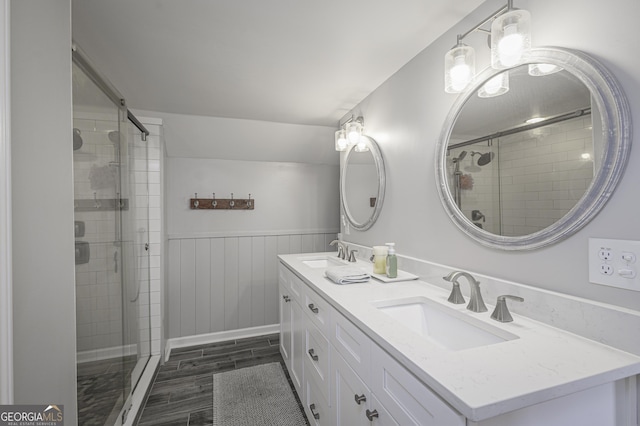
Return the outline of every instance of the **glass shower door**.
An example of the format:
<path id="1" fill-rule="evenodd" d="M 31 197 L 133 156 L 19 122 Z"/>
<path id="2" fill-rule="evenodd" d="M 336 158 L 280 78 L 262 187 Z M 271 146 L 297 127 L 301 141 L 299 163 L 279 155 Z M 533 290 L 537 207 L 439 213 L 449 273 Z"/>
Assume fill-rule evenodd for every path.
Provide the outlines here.
<path id="1" fill-rule="evenodd" d="M 150 356 L 150 313 L 148 234 L 149 221 L 147 179 L 147 151 L 146 144 L 134 126 L 130 124 L 126 108 L 113 102 L 84 70 L 74 62 L 73 67 L 73 137 L 76 256 L 76 307 L 78 415 L 79 424 L 114 424 L 128 409 L 130 396 Z"/>

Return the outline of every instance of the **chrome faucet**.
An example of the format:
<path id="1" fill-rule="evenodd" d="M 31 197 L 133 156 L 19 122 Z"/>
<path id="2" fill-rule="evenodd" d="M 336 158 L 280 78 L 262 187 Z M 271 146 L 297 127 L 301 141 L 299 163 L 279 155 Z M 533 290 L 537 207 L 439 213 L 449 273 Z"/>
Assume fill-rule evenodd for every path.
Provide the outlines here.
<path id="1" fill-rule="evenodd" d="M 475 279 L 471 274 L 463 271 L 455 271 L 442 278 L 445 280 L 453 283 L 453 288 L 448 300 L 449 302 L 459 304 L 464 303 L 464 299 L 460 291 L 458 280 L 458 278 L 462 276 L 466 278 L 470 285 L 470 300 L 467 309 L 473 312 L 485 312 L 488 310 L 482 298 L 480 287 L 480 282 Z"/>
<path id="2" fill-rule="evenodd" d="M 333 246 L 337 245 L 337 251 L 338 249 L 337 257 L 338 257 L 344 260 L 347 256 L 348 248 L 342 241 L 336 239 L 336 240 L 331 241 L 329 245 Z"/>

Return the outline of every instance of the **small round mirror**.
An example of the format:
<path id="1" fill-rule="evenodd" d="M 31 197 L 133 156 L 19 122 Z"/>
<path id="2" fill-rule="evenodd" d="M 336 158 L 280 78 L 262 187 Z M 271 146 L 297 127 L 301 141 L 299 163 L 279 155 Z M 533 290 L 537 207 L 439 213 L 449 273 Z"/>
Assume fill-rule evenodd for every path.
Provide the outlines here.
<path id="1" fill-rule="evenodd" d="M 362 136 L 364 143 L 350 146 L 346 152 L 341 175 L 341 184 L 340 191 L 342 208 L 348 222 L 354 229 L 362 231 L 369 229 L 375 222 L 380 213 L 384 199 L 385 187 L 385 173 L 384 162 L 378 145 L 371 137 Z"/>
<path id="2" fill-rule="evenodd" d="M 629 109 L 625 96 L 615 79 L 602 65 L 584 53 L 555 48 L 534 49 L 527 63 L 502 71 L 487 69 L 480 74 L 474 84 L 456 100 L 444 124 L 436 154 L 436 168 L 438 187 L 443 204 L 456 225 L 469 236 L 484 245 L 507 250 L 535 249 L 558 241 L 574 233 L 595 216 L 609 199 L 622 175 L 629 155 L 631 136 L 631 125 Z M 494 91 L 497 80 L 510 84 L 508 91 Z"/>

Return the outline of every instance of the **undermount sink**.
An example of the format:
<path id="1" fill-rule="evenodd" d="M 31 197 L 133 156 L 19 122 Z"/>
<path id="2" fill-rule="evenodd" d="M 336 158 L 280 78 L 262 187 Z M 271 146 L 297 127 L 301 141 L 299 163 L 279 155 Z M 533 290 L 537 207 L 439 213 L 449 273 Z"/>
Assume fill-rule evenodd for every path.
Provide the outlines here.
<path id="1" fill-rule="evenodd" d="M 345 265 L 345 263 L 336 258 L 325 256 L 320 256 L 318 257 L 308 257 L 300 258 L 301 262 L 307 266 L 311 268 L 326 268 L 336 266 L 341 266 Z"/>
<path id="2" fill-rule="evenodd" d="M 373 303 L 375 307 L 401 324 L 437 345 L 447 350 L 456 351 L 499 343 L 519 338 L 517 336 L 501 329 L 476 320 L 469 314 L 445 307 L 425 297 L 415 297 L 406 299 L 378 302 Z"/>

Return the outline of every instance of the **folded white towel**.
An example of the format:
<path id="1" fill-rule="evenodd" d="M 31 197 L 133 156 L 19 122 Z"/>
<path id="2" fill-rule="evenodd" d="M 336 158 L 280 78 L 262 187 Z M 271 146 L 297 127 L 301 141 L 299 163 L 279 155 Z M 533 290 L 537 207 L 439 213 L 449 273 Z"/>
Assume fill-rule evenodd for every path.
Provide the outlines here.
<path id="1" fill-rule="evenodd" d="M 331 280 L 338 284 L 362 283 L 369 281 L 370 275 L 361 269 L 357 267 L 351 266 L 341 266 L 329 268 L 325 270 L 325 276 Z"/>

